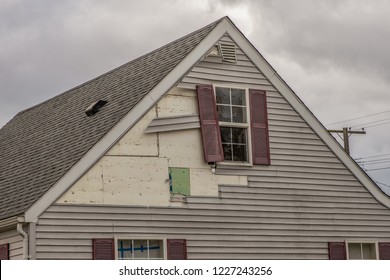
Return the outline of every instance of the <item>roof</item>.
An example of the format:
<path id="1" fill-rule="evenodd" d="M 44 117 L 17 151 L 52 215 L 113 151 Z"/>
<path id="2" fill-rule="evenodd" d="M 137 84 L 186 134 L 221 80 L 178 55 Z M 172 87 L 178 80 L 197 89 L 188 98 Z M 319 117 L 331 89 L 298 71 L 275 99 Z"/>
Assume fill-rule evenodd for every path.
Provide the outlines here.
<path id="1" fill-rule="evenodd" d="M 19 113 L 0 130 L 0 220 L 22 214 L 30 207 L 47 191 L 77 162 L 120 120 L 171 71 L 182 60 L 198 45 L 223 18 L 198 30 L 134 60 L 92 80 Z M 85 114 L 85 110 L 89 105 L 99 100 L 109 101 L 98 113 L 90 117 Z"/>

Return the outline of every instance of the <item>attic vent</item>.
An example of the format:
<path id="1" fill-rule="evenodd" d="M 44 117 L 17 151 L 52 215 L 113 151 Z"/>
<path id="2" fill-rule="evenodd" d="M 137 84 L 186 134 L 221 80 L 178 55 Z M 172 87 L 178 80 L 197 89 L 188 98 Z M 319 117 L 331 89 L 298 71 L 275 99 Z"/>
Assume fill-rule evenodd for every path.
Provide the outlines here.
<path id="1" fill-rule="evenodd" d="M 100 100 L 93 102 L 85 111 L 85 112 L 87 116 L 91 116 L 95 114 L 99 111 L 99 109 L 103 107 L 108 101 Z"/>
<path id="2" fill-rule="evenodd" d="M 220 43 L 220 49 L 222 53 L 222 60 L 226 62 L 232 63 L 236 63 L 236 56 L 235 45 L 231 43 Z"/>

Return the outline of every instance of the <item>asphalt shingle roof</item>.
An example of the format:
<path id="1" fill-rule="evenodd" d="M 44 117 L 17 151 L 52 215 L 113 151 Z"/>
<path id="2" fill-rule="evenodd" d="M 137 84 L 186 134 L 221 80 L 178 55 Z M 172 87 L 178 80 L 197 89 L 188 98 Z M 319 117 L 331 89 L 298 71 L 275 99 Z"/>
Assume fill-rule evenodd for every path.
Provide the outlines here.
<path id="1" fill-rule="evenodd" d="M 42 195 L 52 186 L 104 135 L 123 117 L 181 61 L 185 57 L 198 45 L 222 19 L 215 22 L 117 68 L 107 73 L 44 102 L 19 113 L 0 130 L 0 220 L 22 214 Z M 84 111 L 91 103 L 101 99 L 109 102 L 95 115 L 89 118 Z"/>

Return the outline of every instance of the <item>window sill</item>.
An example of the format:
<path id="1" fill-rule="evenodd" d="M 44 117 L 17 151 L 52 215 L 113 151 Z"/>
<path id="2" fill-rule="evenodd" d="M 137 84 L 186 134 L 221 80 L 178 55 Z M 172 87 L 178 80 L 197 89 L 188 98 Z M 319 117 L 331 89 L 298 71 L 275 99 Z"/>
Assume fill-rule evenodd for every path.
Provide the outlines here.
<path id="1" fill-rule="evenodd" d="M 253 167 L 253 164 L 248 162 L 218 162 L 216 165 L 216 167 L 221 166 L 229 166 L 246 167 Z"/>

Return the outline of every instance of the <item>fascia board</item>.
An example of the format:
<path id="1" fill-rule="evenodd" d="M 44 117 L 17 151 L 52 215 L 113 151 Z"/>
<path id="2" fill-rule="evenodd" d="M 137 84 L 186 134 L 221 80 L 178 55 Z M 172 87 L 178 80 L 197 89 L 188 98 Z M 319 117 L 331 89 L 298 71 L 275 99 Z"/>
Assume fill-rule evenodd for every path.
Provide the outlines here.
<path id="1" fill-rule="evenodd" d="M 227 28 L 228 33 L 232 39 L 264 75 L 279 92 L 300 115 L 317 134 L 331 150 L 352 173 L 373 196 L 378 201 L 390 209 L 390 197 L 380 190 L 379 188 L 371 179 L 342 148 L 326 129 L 284 81 L 266 60 L 261 55 L 238 29 L 231 23 Z"/>
<path id="2" fill-rule="evenodd" d="M 158 100 L 176 84 L 207 52 L 226 32 L 226 29 L 230 24 L 226 18 L 224 18 L 173 70 L 169 73 L 139 102 L 131 110 L 128 114 L 124 117 L 105 135 L 62 177 L 42 196 L 26 211 L 25 216 L 26 222 L 36 222 L 39 216 L 64 193 L 114 145 L 124 134 L 128 132 L 138 120 L 154 106 Z"/>

